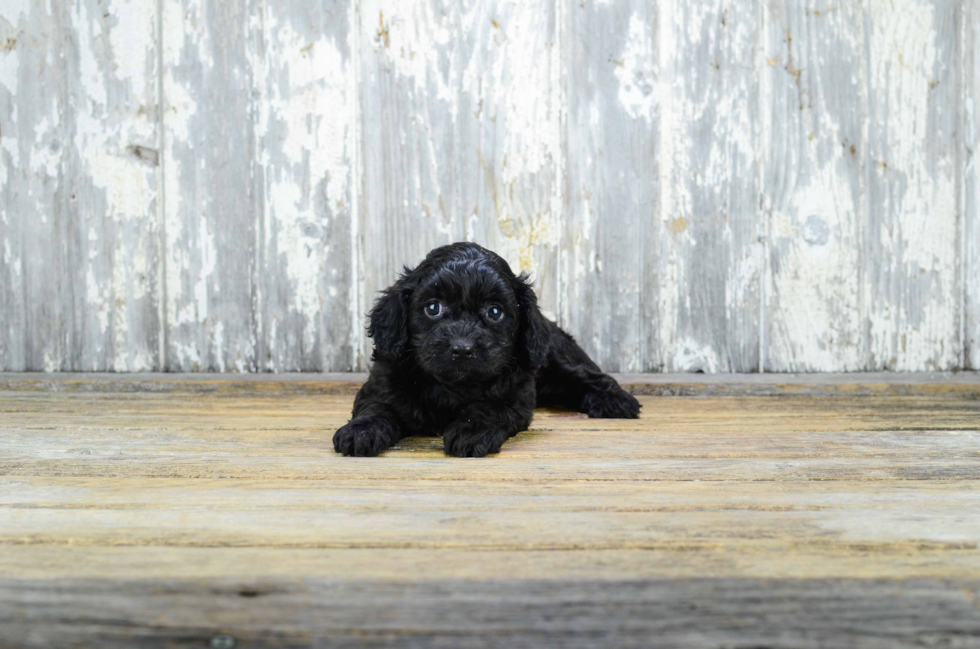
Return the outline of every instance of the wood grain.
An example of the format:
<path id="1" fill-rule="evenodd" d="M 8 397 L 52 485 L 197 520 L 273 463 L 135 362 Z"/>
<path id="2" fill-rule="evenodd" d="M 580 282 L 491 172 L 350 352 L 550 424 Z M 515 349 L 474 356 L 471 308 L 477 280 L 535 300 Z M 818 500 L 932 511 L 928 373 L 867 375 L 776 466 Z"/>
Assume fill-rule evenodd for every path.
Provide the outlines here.
<path id="1" fill-rule="evenodd" d="M 605 4 L 569 3 L 566 19 L 565 56 L 568 77 L 567 160 L 566 219 L 562 249 L 562 324 L 573 333 L 595 361 L 608 371 L 654 371 L 663 369 L 656 316 L 661 282 L 656 241 L 662 236 L 658 185 L 659 123 L 660 109 L 657 90 L 660 62 L 656 10 L 647 2 Z"/>
<path id="2" fill-rule="evenodd" d="M 483 2 L 451 3 L 422 0 L 410 2 L 367 2 L 361 4 L 361 65 L 364 210 L 360 226 L 362 301 L 365 312 L 381 290 L 393 283 L 404 266 L 416 266 L 432 247 L 464 239 L 474 240 L 504 255 L 515 271 L 529 271 L 535 278 L 539 300 L 547 314 L 556 317 L 559 287 L 557 271 L 560 205 L 559 89 L 556 80 L 554 2 L 497 5 Z M 363 358 L 370 357 L 370 340 L 364 339 Z"/>
<path id="3" fill-rule="evenodd" d="M 254 304 L 257 320 L 258 368 L 268 372 L 354 370 L 356 345 L 361 337 L 354 328 L 357 318 L 353 269 L 355 251 L 352 236 L 356 94 L 353 80 L 351 10 L 348 1 L 332 0 L 316 3 L 297 1 L 264 3 L 259 10 L 263 37 L 257 60 L 257 156 L 265 180 L 261 192 L 263 207 L 258 229 L 258 294 Z"/>
<path id="4" fill-rule="evenodd" d="M 959 365 L 961 345 L 959 295 L 956 186 L 957 168 L 956 112 L 950 108 L 955 105 L 958 89 L 956 51 L 960 3 L 907 0 L 887 6 L 872 2 L 867 20 L 868 84 L 868 204 L 876 207 L 868 210 L 866 240 L 867 279 L 864 284 L 869 330 L 869 369 L 909 370 L 913 368 L 946 369 Z"/>
<path id="5" fill-rule="evenodd" d="M 960 272 L 963 303 L 963 347 L 964 367 L 970 369 L 980 369 L 980 176 L 974 156 L 980 143 L 980 64 L 980 8 L 974 3 L 967 2 L 963 5 L 959 45 L 961 56 L 961 93 L 964 110 L 960 111 L 960 138 L 959 163 L 962 198 L 962 226 L 960 232 Z"/>
<path id="6" fill-rule="evenodd" d="M 760 237 L 765 233 L 759 213 L 758 160 L 755 151 L 759 94 L 756 49 L 759 38 L 758 3 L 754 0 L 734 2 L 667 3 L 660 9 L 661 107 L 661 218 L 663 230 L 659 238 L 659 338 L 666 371 L 743 372 L 759 370 L 760 352 L 759 325 L 764 258 Z"/>
<path id="7" fill-rule="evenodd" d="M 459 91 L 457 114 L 456 172 L 458 176 L 458 215 L 464 226 L 463 236 L 495 250 L 508 261 L 514 271 L 530 273 L 542 311 L 553 319 L 558 318 L 559 304 L 564 298 L 559 261 L 562 232 L 566 229 L 562 204 L 565 156 L 561 117 L 564 102 L 562 78 L 565 68 L 560 57 L 559 3 L 549 0 L 515 3 L 470 0 L 461 3 L 458 44 L 451 52 L 458 61 Z"/>
<path id="8" fill-rule="evenodd" d="M 342 458 L 330 449 L 329 434 L 349 416 L 352 397 L 230 390 L 226 384 L 215 391 L 73 392 L 38 389 L 0 393 L 0 647 L 83 646 L 196 646 L 226 635 L 242 646 L 483 646 L 646 646 L 653 635 L 674 646 L 919 646 L 926 643 L 973 647 L 980 618 L 980 429 L 980 400 L 954 391 L 915 396 L 644 397 L 640 420 L 592 420 L 574 413 L 538 410 L 530 430 L 509 441 L 498 456 L 474 461 L 445 457 L 437 438 L 407 439 L 378 459 Z"/>
<path id="9" fill-rule="evenodd" d="M 0 168 L 0 260 L 0 367 L 16 370 L 51 370 L 122 371 L 157 368 L 158 333 L 156 215 L 158 153 L 157 149 L 156 14 L 153 0 L 144 0 L 103 8 L 99 2 L 82 2 L 72 7 L 14 3 L 0 10 L 0 56 L 3 60 L 0 87 L 0 137 L 3 141 Z"/>
<path id="10" fill-rule="evenodd" d="M 651 637 L 671 647 L 727 647 L 733 639 L 747 646 L 780 646 L 919 647 L 926 643 L 976 648 L 976 585 L 962 580 L 914 580 L 885 583 L 853 580 L 789 581 L 727 579 L 602 582 L 552 580 L 473 582 L 450 580 L 423 583 L 356 583 L 309 579 L 271 585 L 232 579 L 206 586 L 192 580 L 156 582 L 129 581 L 122 585 L 97 581 L 77 581 L 62 586 L 53 600 L 51 588 L 35 582 L 15 582 L 1 594 L 0 605 L 25 620 L 0 641 L 0 647 L 60 646 L 78 638 L 78 622 L 84 620 L 87 639 L 106 647 L 128 647 L 134 636 L 145 647 L 198 647 L 233 640 L 247 647 L 592 647 L 596 646 L 649 647 Z M 213 623 L 201 625 L 200 611 L 206 611 Z"/>
<path id="11" fill-rule="evenodd" d="M 770 371 L 797 371 L 856 370 L 865 368 L 866 350 L 862 296 L 865 203 L 865 148 L 864 117 L 866 111 L 864 9 L 851 3 L 816 10 L 811 2 L 769 3 L 765 18 L 766 47 L 762 97 L 770 98 L 763 117 L 766 167 L 763 178 L 767 215 L 768 266 L 765 323 L 765 370 Z"/>
<path id="12" fill-rule="evenodd" d="M 444 0 L 326 0 L 310 3 L 257 0 L 86 0 L 57 6 L 10 0 L 0 12 L 0 371 L 365 371 L 371 350 L 363 319 L 378 292 L 437 245 L 468 238 L 498 250 L 517 269 L 533 273 L 542 306 L 611 371 L 926 371 L 980 368 L 978 185 L 975 164 L 978 19 L 974 3 L 958 0 L 907 0 L 846 5 L 795 0 L 684 3 Z"/>
<path id="13" fill-rule="evenodd" d="M 166 371 L 254 371 L 257 367 L 257 322 L 252 303 L 256 293 L 256 228 L 261 206 L 257 183 L 261 170 L 257 169 L 253 90 L 255 83 L 255 23 L 250 21 L 256 0 L 213 2 L 205 0 L 178 0 L 163 2 L 163 104 L 165 199 L 165 309 Z"/>
<path id="14" fill-rule="evenodd" d="M 739 374 L 715 375 L 677 373 L 637 374 L 613 374 L 614 378 L 631 394 L 653 396 L 898 396 L 980 398 L 980 374 L 973 372 L 939 373 L 878 373 Z M 111 374 L 93 373 L 72 374 L 0 373 L 0 391 L 36 391 L 94 393 L 196 393 L 246 395 L 354 395 L 367 378 L 367 373 L 342 373 L 326 374 L 293 373 L 270 376 L 266 374 L 140 373 Z"/>
<path id="15" fill-rule="evenodd" d="M 63 174 L 70 190 L 67 254 L 64 271 L 71 284 L 71 331 L 67 343 L 70 361 L 64 365 L 86 371 L 123 371 L 159 367 L 159 321 L 158 226 L 157 213 L 159 160 L 158 137 L 157 17 L 153 0 L 142 0 L 105 7 L 98 1 L 81 2 L 65 11 L 70 21 L 72 47 L 68 51 L 67 94 L 63 117 L 71 146 L 66 147 Z"/>
<path id="16" fill-rule="evenodd" d="M 539 413 L 530 429 L 505 447 L 509 471 L 499 479 L 531 482 L 590 479 L 603 480 L 725 479 L 794 480 L 980 477 L 976 457 L 978 406 L 973 400 L 955 399 L 875 397 L 829 399 L 783 398 L 762 402 L 734 397 L 698 400 L 696 419 L 671 409 L 687 402 L 642 397 L 648 413 L 656 420 L 657 437 L 651 441 L 645 422 L 594 421 L 564 413 Z M 194 396 L 192 408 L 175 408 L 185 394 L 129 395 L 118 402 L 112 395 L 20 393 L 3 402 L 8 455 L 0 461 L 0 470 L 9 475 L 156 477 L 242 477 L 375 480 L 389 475 L 394 464 L 411 477 L 444 480 L 483 479 L 497 471 L 491 463 L 469 463 L 464 470 L 443 458 L 440 439 L 427 437 L 404 441 L 387 463 L 335 457 L 329 442 L 332 432 L 349 418 L 350 397 L 300 396 L 288 398 L 288 411 L 278 407 L 281 396 L 258 396 L 249 400 L 217 395 Z M 619 461 L 556 463 L 541 452 L 572 460 L 608 444 L 623 454 Z M 832 431 L 853 430 L 844 457 Z M 133 427 L 134 422 L 157 420 L 169 412 L 167 426 Z M 78 413 L 108 412 L 97 420 L 77 423 Z M 108 446 L 99 442 L 107 429 L 115 431 Z M 34 425 L 39 413 L 46 413 L 44 427 Z M 584 426 L 589 430 L 572 436 L 566 433 Z M 119 461 L 134 452 L 133 462 Z"/>
<path id="17" fill-rule="evenodd" d="M 0 366 L 10 370 L 53 370 L 71 367 L 67 345 L 70 323 L 70 287 L 66 285 L 66 237 L 70 192 L 63 168 L 67 138 L 63 118 L 67 69 L 59 63 L 67 56 L 65 41 L 55 36 L 66 29 L 64 12 L 58 7 L 50 8 L 30 3 L 5 4 L 0 11 L 2 75 L 0 79 L 0 159 L 0 235 L 2 239 L 2 259 L 0 277 L 3 305 L 0 309 Z"/>
<path id="18" fill-rule="evenodd" d="M 361 312 L 368 312 L 379 291 L 394 283 L 404 266 L 414 267 L 431 248 L 465 238 L 457 207 L 456 132 L 459 98 L 459 61 L 453 45 L 459 30 L 459 5 L 443 0 L 366 0 L 360 4 L 359 42 L 363 199 L 357 233 L 361 252 L 359 270 Z M 371 340 L 362 335 L 360 357 L 370 359 Z"/>

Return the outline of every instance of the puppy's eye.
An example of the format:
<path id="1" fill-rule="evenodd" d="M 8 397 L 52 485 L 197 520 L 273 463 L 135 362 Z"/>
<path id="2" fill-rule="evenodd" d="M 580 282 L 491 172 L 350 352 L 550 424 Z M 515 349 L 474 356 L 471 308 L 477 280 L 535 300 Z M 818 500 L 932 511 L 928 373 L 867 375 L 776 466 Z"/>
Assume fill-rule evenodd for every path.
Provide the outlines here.
<path id="1" fill-rule="evenodd" d="M 495 305 L 491 305 L 487 310 L 487 317 L 492 320 L 496 321 L 501 319 L 503 315 L 503 311 L 499 306 Z"/>
<path id="2" fill-rule="evenodd" d="M 442 312 L 442 307 L 441 302 L 434 300 L 428 302 L 425 306 L 424 310 L 427 315 L 434 318 L 439 316 Z"/>

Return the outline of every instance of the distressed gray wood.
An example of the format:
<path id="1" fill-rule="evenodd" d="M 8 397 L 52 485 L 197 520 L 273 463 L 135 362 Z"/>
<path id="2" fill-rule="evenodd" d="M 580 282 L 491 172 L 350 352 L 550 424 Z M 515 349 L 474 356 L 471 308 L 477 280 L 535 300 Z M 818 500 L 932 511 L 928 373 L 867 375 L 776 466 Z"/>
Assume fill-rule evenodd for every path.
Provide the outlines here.
<path id="1" fill-rule="evenodd" d="M 910 370 L 915 369 L 941 370 L 960 366 L 961 334 L 961 290 L 957 266 L 959 255 L 957 201 L 957 22 L 961 3 L 951 0 L 903 0 L 887 4 L 869 2 L 866 21 L 868 64 L 868 208 L 865 244 L 866 278 L 864 282 L 869 341 L 868 369 Z"/>
<path id="2" fill-rule="evenodd" d="M 17 0 L 0 7 L 0 370 L 332 371 L 366 369 L 370 348 L 363 316 L 380 290 L 434 246 L 467 238 L 485 244 L 534 277 L 541 302 L 610 371 L 707 371 L 927 370 L 980 367 L 980 188 L 975 163 L 980 18 L 973 3 L 956 0 L 907 0 L 841 5 L 828 2 L 582 3 L 554 0 L 502 4 L 476 0 L 321 0 L 314 2 L 251 0 L 86 0 L 52 7 Z"/>
<path id="3" fill-rule="evenodd" d="M 260 21 L 255 0 L 166 0 L 163 4 L 163 97 L 166 281 L 166 369 L 170 371 L 240 371 L 257 369 L 258 329 L 254 306 L 258 288 L 256 280 L 256 229 L 261 208 L 261 170 L 255 162 L 255 58 Z"/>
<path id="4" fill-rule="evenodd" d="M 354 295 L 351 219 L 354 212 L 353 199 L 356 89 L 353 80 L 351 29 L 353 10 L 346 0 L 264 2 L 258 10 L 263 32 L 255 76 L 260 105 L 256 108 L 258 160 L 264 183 L 259 193 L 264 202 L 260 215 L 257 284 L 258 368 L 263 371 L 318 371 L 355 369 L 355 347 L 360 338 L 351 325 L 359 320 Z"/>
<path id="5" fill-rule="evenodd" d="M 58 36 L 64 27 L 65 14 L 56 9 L 49 14 L 46 6 L 30 2 L 4 3 L 0 9 L 0 146 L 0 234 L 3 248 L 0 269 L 0 365 L 9 370 L 56 370 L 71 367 L 66 357 L 68 334 L 65 309 L 67 289 L 62 280 L 65 261 L 64 238 L 67 205 L 66 184 L 63 169 L 65 135 L 62 121 L 63 95 L 59 91 L 66 82 L 66 70 L 62 62 L 68 44 Z"/>
<path id="6" fill-rule="evenodd" d="M 696 2 L 672 2 L 660 6 L 661 105 L 661 221 L 664 227 L 659 242 L 659 334 L 666 371 L 756 371 L 759 367 L 759 326 L 764 259 L 762 243 L 764 219 L 760 217 L 756 146 L 759 100 L 757 53 L 759 39 L 758 4 L 755 0 Z"/>
<path id="7" fill-rule="evenodd" d="M 0 79 L 0 139 L 3 143 L 0 216 L 3 251 L 0 280 L 3 302 L 0 317 L 0 366 L 11 369 L 115 371 L 148 370 L 158 367 L 156 187 L 157 183 L 156 10 L 152 0 L 106 6 L 94 1 L 48 7 L 34 3 L 6 4 L 0 13 Z"/>
<path id="8" fill-rule="evenodd" d="M 460 19 L 458 3 L 442 0 L 363 0 L 360 4 L 360 75 L 363 197 L 359 225 L 360 268 L 360 311 L 367 313 L 378 292 L 394 282 L 404 265 L 415 266 L 432 247 L 464 239 L 463 223 L 458 214 L 457 183 L 457 143 L 456 124 L 459 108 L 459 58 L 455 47 Z M 363 335 L 359 368 L 370 355 L 371 341 Z"/>
<path id="9" fill-rule="evenodd" d="M 650 374 L 612 374 L 621 386 L 632 394 L 658 396 L 942 396 L 980 400 L 980 373 L 959 371 L 947 373 L 905 373 L 875 372 L 786 374 L 782 373 L 722 374 L 660 373 Z M 367 373 L 320 373 L 312 376 L 307 373 L 268 374 L 202 373 L 60 373 L 39 375 L 16 373 L 0 373 L 0 391 L 16 392 L 107 393 L 164 393 L 262 395 L 355 395 L 367 378 Z"/>
<path id="10" fill-rule="evenodd" d="M 538 0 L 522 3 L 501 3 L 484 0 L 467 0 L 461 3 L 458 47 L 453 52 L 458 61 L 460 91 L 456 116 L 457 128 L 458 215 L 464 222 L 464 236 L 500 253 L 516 272 L 527 272 L 532 276 L 541 309 L 550 317 L 557 318 L 560 295 L 558 259 L 562 225 L 562 183 L 561 84 L 557 18 L 558 4 L 552 0 Z"/>
<path id="11" fill-rule="evenodd" d="M 865 213 L 865 151 L 864 116 L 866 112 L 864 9 L 853 3 L 817 5 L 805 1 L 789 0 L 766 5 L 762 96 L 766 104 L 763 114 L 763 188 L 767 219 L 768 267 L 765 318 L 765 371 L 853 371 L 865 368 L 866 350 L 862 303 L 862 255 Z"/>
<path id="12" fill-rule="evenodd" d="M 962 279 L 963 306 L 964 310 L 963 343 L 964 367 L 971 369 L 980 369 L 980 177 L 975 156 L 980 145 L 980 6 L 974 2 L 965 2 L 963 7 L 962 28 L 960 34 L 962 101 L 958 103 L 960 118 L 959 136 L 961 143 L 958 173 L 962 186 L 961 266 L 958 270 Z"/>
<path id="13" fill-rule="evenodd" d="M 379 291 L 392 283 L 403 265 L 415 266 L 432 247 L 464 239 L 477 241 L 503 255 L 516 271 L 529 271 L 535 278 L 542 308 L 553 317 L 557 314 L 558 293 L 557 266 L 561 191 L 559 185 L 561 157 L 555 11 L 554 2 L 500 5 L 475 0 L 461 4 L 423 0 L 410 2 L 367 1 L 361 4 L 361 77 L 364 199 L 360 231 L 362 270 L 361 310 L 367 311 Z M 370 354 L 370 340 L 364 340 L 363 356 Z"/>
<path id="14" fill-rule="evenodd" d="M 404 583 L 312 579 L 259 580 L 229 578 L 211 581 L 166 579 L 119 582 L 92 579 L 7 581 L 0 591 L 0 621 L 5 628 L 0 647 L 25 648 L 84 644 L 110 648 L 130 647 L 136 637 L 141 647 L 214 646 L 218 635 L 249 647 L 583 647 L 649 647 L 653 637 L 660 646 L 699 648 L 741 646 L 896 648 L 930 646 L 980 647 L 976 634 L 980 613 L 975 604 L 980 592 L 976 580 L 742 579 L 546 580 L 439 580 Z"/>
<path id="15" fill-rule="evenodd" d="M 646 1 L 608 4 L 568 3 L 564 41 L 568 85 L 566 218 L 562 237 L 562 324 L 575 336 L 599 365 L 608 371 L 650 371 L 664 368 L 659 341 L 657 310 L 660 282 L 657 241 L 670 233 L 662 227 L 659 197 L 659 53 L 656 8 Z"/>
<path id="16" fill-rule="evenodd" d="M 64 179 L 70 190 L 64 273 L 71 281 L 70 307 L 72 328 L 64 361 L 65 368 L 93 371 L 141 371 L 160 368 L 159 344 L 158 201 L 158 26 L 155 0 L 104 3 L 97 0 L 85 0 L 65 6 L 70 23 L 71 45 L 67 59 L 67 97 L 63 117 L 70 146 L 65 149 Z"/>

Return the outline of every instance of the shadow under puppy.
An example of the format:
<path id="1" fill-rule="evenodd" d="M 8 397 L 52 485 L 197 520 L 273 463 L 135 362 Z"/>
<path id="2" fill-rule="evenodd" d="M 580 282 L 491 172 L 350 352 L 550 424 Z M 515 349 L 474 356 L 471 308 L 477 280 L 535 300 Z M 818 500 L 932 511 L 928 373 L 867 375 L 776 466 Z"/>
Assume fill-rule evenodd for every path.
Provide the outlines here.
<path id="1" fill-rule="evenodd" d="M 373 366 L 368 379 L 355 398 L 352 419 L 333 435 L 335 451 L 350 456 L 376 456 L 403 438 L 416 435 L 441 435 L 448 455 L 479 457 L 498 452 L 503 442 L 529 426 L 535 405 L 570 409 L 605 418 L 638 418 L 640 404 L 597 366 L 567 333 L 541 315 L 533 290 L 525 275 L 515 276 L 504 259 L 474 243 L 457 243 L 434 249 L 415 269 L 406 269 L 398 281 L 383 292 L 371 311 L 368 333 L 374 340 Z"/>

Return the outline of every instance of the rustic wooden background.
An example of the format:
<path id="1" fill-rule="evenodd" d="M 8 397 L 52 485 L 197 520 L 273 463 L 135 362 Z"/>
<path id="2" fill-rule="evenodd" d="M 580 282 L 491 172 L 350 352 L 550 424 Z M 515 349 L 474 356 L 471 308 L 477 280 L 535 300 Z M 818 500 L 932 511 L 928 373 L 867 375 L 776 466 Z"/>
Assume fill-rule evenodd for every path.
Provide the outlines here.
<path id="1" fill-rule="evenodd" d="M 980 369 L 980 181 L 974 161 L 980 93 L 980 4 L 970 0 L 656 0 L 492 2 L 488 0 L 3 0 L 0 11 L 0 370 L 337 371 L 364 369 L 370 349 L 363 316 L 376 292 L 435 245 L 466 238 L 488 245 L 536 276 L 541 303 L 611 371 L 826 371 Z"/>

